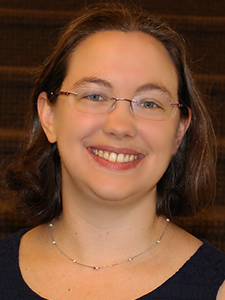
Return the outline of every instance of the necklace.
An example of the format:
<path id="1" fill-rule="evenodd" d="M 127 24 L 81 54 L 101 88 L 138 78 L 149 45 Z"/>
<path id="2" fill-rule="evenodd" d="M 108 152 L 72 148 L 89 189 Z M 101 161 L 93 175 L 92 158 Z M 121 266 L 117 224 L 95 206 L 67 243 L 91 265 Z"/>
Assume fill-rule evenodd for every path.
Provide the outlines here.
<path id="1" fill-rule="evenodd" d="M 123 264 L 127 262 L 131 262 L 132 261 L 136 258 L 142 255 L 148 251 L 152 249 L 160 243 L 167 229 L 170 222 L 170 219 L 167 218 L 166 221 L 166 225 L 159 239 L 153 244 L 142 252 L 132 257 L 119 262 L 107 265 L 101 266 L 95 266 L 84 264 L 79 262 L 75 259 L 73 259 L 70 257 L 63 251 L 61 249 L 56 242 L 54 238 L 52 228 L 53 230 L 53 221 L 49 224 L 50 234 L 52 241 L 53 245 L 55 245 L 60 252 L 68 259 L 74 263 L 81 266 L 92 269 L 97 270 L 105 268 L 117 266 Z"/>

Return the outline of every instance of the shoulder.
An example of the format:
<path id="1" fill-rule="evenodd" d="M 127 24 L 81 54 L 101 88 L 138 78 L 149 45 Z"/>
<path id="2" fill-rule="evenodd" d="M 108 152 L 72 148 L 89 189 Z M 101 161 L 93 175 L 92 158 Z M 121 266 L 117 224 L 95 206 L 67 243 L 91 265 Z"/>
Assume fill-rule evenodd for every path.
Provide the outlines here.
<path id="1" fill-rule="evenodd" d="M 198 250 L 191 258 L 187 263 L 186 266 L 193 270 L 194 271 L 195 269 L 197 276 L 198 276 L 202 275 L 206 281 L 207 280 L 210 284 L 211 283 L 213 282 L 211 281 L 216 279 L 222 283 L 225 279 L 225 254 L 214 247 L 206 241 L 204 241 L 202 245 Z"/>
<path id="2" fill-rule="evenodd" d="M 14 289 L 23 281 L 20 273 L 18 260 L 20 243 L 22 236 L 28 231 L 26 230 L 22 230 L 17 233 L 2 239 L 0 239 L 0 293 L 0 297 L 1 299 L 5 299 L 3 295 L 4 295 L 5 291 L 8 291 Z M 6 299 L 10 299 L 12 298 L 8 298 Z"/>
<path id="3" fill-rule="evenodd" d="M 207 241 L 203 241 L 203 244 L 199 249 L 194 257 L 196 257 L 196 262 L 200 263 L 203 262 L 208 264 L 206 265 L 213 265 L 216 270 L 220 271 L 219 274 L 221 271 L 224 276 L 225 272 L 225 253 L 217 249 L 209 243 Z"/>
<path id="4" fill-rule="evenodd" d="M 197 282 L 203 286 L 206 281 L 213 285 L 214 279 L 221 284 L 225 279 L 225 253 L 224 253 L 212 246 L 208 241 L 202 240 L 197 239 L 188 233 L 180 229 L 175 227 L 176 231 L 172 232 L 176 238 L 174 239 L 172 251 L 174 249 L 172 256 L 176 256 L 183 255 L 183 262 L 179 266 L 178 270 L 179 270 L 178 274 L 185 277 L 189 282 L 193 277 L 193 283 Z"/>
<path id="5" fill-rule="evenodd" d="M 170 299 L 177 299 L 177 292 L 179 289 L 179 299 L 190 299 L 194 300 L 205 299 L 203 300 L 210 299 L 208 300 L 216 299 L 217 295 L 222 294 L 222 290 L 220 291 L 222 285 L 225 279 L 225 254 L 218 250 L 208 243 L 209 242 L 204 241 L 202 245 L 198 249 L 172 277 L 163 284 L 161 289 L 159 289 L 158 293 L 160 292 L 162 296 L 166 294 L 172 298 Z M 216 300 L 221 300 L 224 298 L 219 298 Z"/>
<path id="6" fill-rule="evenodd" d="M 180 275 L 185 277 L 190 285 L 195 289 L 201 291 L 201 295 L 204 295 L 205 299 L 215 299 L 225 280 L 225 254 L 212 246 L 208 242 L 204 241 L 202 245 L 192 257 L 186 263 L 180 270 Z M 218 300 L 221 300 L 225 298 L 218 298 Z"/>
<path id="7" fill-rule="evenodd" d="M 14 257 L 18 257 L 18 253 L 19 249 L 20 241 L 23 235 L 28 230 L 20 230 L 20 231 L 14 234 L 4 238 L 0 239 L 0 262 L 2 262 L 0 265 L 1 267 L 3 262 L 8 258 L 12 259 Z"/>
<path id="8" fill-rule="evenodd" d="M 222 252 L 216 249 L 212 246 L 206 242 L 205 242 L 200 252 L 201 255 L 203 255 L 203 259 L 206 263 L 206 267 L 205 272 L 208 277 L 206 278 L 209 280 L 214 281 L 218 283 L 219 287 L 217 291 L 217 295 L 216 299 L 219 300 L 224 300 L 225 298 L 225 253 Z"/>
<path id="9" fill-rule="evenodd" d="M 1 246 L 0 250 L 1 250 L 6 247 L 6 248 L 14 246 L 19 246 L 20 242 L 20 241 L 22 237 L 26 232 L 30 230 L 31 229 L 22 229 L 16 233 L 13 234 L 6 237 L 0 239 L 0 248 Z"/>
<path id="10" fill-rule="evenodd" d="M 14 234 L 4 238 L 0 239 L 0 271 L 1 273 L 6 271 L 7 270 L 16 266 L 18 262 L 19 249 L 22 236 L 28 231 L 28 229 L 24 229 Z"/>

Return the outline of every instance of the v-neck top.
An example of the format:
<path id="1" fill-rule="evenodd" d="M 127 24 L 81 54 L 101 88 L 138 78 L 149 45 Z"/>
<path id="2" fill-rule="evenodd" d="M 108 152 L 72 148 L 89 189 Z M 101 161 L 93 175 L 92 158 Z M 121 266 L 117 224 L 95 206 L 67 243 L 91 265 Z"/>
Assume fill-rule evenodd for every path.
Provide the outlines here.
<path id="1" fill-rule="evenodd" d="M 142 296 L 135 300 L 215 300 L 219 289 L 225 279 L 225 254 L 215 248 L 204 240 L 203 243 L 195 253 L 177 272 L 156 289 L 149 293 Z M 19 249 L 21 238 L 28 230 L 24 229 L 15 234 L 0 240 L 0 300 L 23 300 L 27 299 L 32 300 L 47 300 L 34 292 L 25 282 L 21 274 L 19 266 Z"/>

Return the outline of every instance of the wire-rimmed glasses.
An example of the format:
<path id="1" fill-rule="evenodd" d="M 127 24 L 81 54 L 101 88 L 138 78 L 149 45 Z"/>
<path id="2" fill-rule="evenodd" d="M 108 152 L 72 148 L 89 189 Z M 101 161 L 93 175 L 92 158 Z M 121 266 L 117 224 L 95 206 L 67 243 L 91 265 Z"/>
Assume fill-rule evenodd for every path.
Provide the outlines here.
<path id="1" fill-rule="evenodd" d="M 176 109 L 183 107 L 183 104 L 174 102 L 162 93 L 154 93 L 154 91 L 148 91 L 142 92 L 138 94 L 131 100 L 124 98 L 117 98 L 112 95 L 110 91 L 102 89 L 84 88 L 78 88 L 75 92 L 71 92 L 61 91 L 55 93 L 51 92 L 50 95 L 50 99 L 55 96 L 65 96 L 69 97 L 72 107 L 76 110 L 83 113 L 88 114 L 99 114 L 108 113 L 112 111 L 116 106 L 117 101 L 126 101 L 130 103 L 130 110 L 132 114 L 141 118 L 149 120 L 161 121 L 166 120 L 172 118 Z"/>

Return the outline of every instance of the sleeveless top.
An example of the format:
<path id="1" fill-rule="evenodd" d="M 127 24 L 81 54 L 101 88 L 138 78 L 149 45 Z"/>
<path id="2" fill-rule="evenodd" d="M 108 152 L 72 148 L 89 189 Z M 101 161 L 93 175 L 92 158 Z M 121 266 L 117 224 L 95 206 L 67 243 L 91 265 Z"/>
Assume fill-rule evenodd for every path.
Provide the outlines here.
<path id="1" fill-rule="evenodd" d="M 225 254 L 216 249 L 204 240 L 202 245 L 196 252 L 174 275 L 153 291 L 137 299 L 138 300 L 215 300 L 219 289 L 225 279 Z M 20 242 L 22 235 L 28 230 L 22 230 L 13 235 L 0 240 L 0 300 L 23 300 L 27 299 L 32 300 L 46 299 L 41 297 L 32 290 L 29 287 L 22 278 L 19 267 L 18 255 Z"/>

